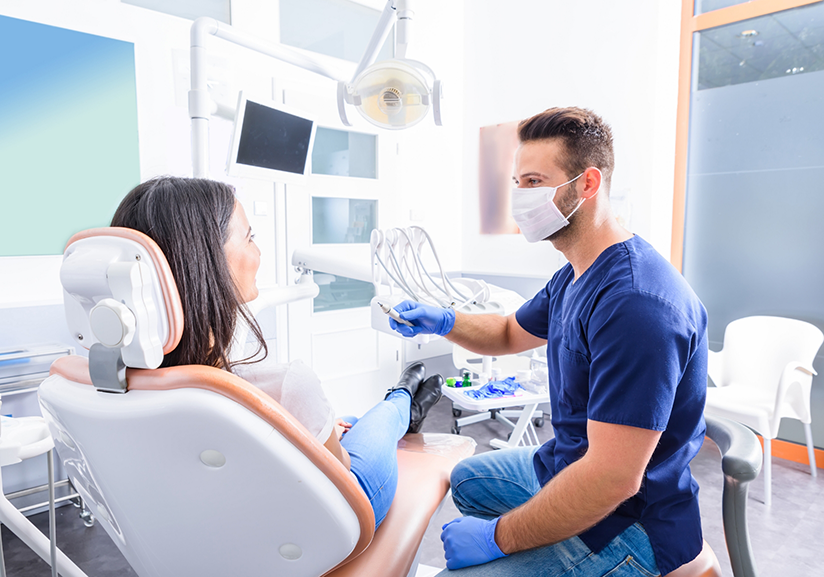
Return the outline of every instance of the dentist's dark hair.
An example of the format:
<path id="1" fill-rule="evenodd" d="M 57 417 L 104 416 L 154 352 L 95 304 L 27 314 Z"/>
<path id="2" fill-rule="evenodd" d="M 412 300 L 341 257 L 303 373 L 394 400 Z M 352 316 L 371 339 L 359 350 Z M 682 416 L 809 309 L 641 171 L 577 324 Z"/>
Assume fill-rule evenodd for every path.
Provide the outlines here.
<path id="1" fill-rule="evenodd" d="M 520 122 L 518 126 L 518 136 L 521 143 L 545 140 L 558 139 L 563 143 L 564 153 L 560 159 L 560 165 L 569 179 L 576 177 L 590 167 L 595 167 L 600 170 L 608 192 L 614 167 L 613 135 L 610 126 L 591 110 L 574 107 L 562 108 L 552 108 Z"/>
<path id="2" fill-rule="evenodd" d="M 184 317 L 184 328 L 179 345 L 166 355 L 161 367 L 196 364 L 218 367 L 229 370 L 234 364 L 245 363 L 262 351 L 265 356 L 268 352 L 261 329 L 241 299 L 231 273 L 223 247 L 229 236 L 229 224 L 235 208 L 234 188 L 226 184 L 209 180 L 165 176 L 152 179 L 137 186 L 125 196 L 113 216 L 111 226 L 135 229 L 147 235 L 157 243 L 168 261 L 180 295 Z M 238 317 L 248 324 L 258 344 L 257 350 L 249 357 L 231 364 L 228 357 Z"/>

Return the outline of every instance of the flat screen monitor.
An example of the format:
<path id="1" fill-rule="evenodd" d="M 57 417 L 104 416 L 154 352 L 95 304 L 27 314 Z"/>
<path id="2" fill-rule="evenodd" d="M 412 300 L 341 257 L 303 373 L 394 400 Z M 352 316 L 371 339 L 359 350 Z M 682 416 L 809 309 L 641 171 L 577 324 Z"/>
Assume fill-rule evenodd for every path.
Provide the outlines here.
<path id="1" fill-rule="evenodd" d="M 239 99 L 227 169 L 228 175 L 305 185 L 316 130 L 316 122 L 304 112 L 276 102 L 247 98 L 241 91 Z"/>

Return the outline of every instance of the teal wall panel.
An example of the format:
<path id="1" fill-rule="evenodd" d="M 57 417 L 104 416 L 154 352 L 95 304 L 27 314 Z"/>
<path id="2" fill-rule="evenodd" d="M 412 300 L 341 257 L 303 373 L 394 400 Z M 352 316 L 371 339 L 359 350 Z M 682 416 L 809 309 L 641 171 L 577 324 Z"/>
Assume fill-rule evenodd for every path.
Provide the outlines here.
<path id="1" fill-rule="evenodd" d="M 134 47 L 131 43 L 6 17 L 0 16 L 0 256 L 62 255 L 65 243 L 73 233 L 88 228 L 107 225 L 120 199 L 140 181 Z"/>

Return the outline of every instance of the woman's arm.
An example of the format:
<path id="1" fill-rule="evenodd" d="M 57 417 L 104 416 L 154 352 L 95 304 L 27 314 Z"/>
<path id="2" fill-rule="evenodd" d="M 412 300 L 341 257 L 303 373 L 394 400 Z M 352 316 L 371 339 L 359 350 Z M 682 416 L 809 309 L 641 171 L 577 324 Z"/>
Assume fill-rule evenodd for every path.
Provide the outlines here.
<path id="1" fill-rule="evenodd" d="M 328 439 L 324 444 L 324 445 L 349 471 L 351 464 L 351 460 L 349 454 L 341 445 L 339 440 L 341 435 L 341 431 L 336 423 Z"/>

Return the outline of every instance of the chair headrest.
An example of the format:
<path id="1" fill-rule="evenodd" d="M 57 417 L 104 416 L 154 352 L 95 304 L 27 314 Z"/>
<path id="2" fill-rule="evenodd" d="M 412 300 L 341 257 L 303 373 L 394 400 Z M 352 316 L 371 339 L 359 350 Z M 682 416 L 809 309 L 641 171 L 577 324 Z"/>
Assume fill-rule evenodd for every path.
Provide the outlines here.
<path id="1" fill-rule="evenodd" d="M 183 311 L 177 287 L 167 261 L 157 244 L 145 234 L 128 228 L 108 227 L 87 230 L 76 234 L 67 243 L 60 272 L 67 323 L 75 342 L 85 348 L 119 358 L 126 367 L 153 369 L 161 365 L 164 355 L 178 346 L 183 330 Z"/>

